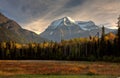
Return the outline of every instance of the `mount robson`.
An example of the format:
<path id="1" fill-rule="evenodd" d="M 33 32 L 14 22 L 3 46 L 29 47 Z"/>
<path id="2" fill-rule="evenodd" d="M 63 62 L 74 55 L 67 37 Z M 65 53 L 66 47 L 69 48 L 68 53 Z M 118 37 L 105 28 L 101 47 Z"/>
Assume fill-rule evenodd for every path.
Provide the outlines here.
<path id="1" fill-rule="evenodd" d="M 48 25 L 48 27 L 44 32 L 40 34 L 41 37 L 51 40 L 59 42 L 62 40 L 66 40 L 76 38 L 82 38 L 80 37 L 85 38 L 92 36 L 95 36 L 100 37 L 102 32 L 102 28 L 100 26 L 94 25 L 96 24 L 92 21 L 75 21 L 69 17 L 63 17 L 63 18 L 53 21 L 49 27 Z M 117 31 L 114 29 L 109 29 L 105 27 L 105 32 L 106 34 L 111 32 L 115 33 Z"/>
<path id="2" fill-rule="evenodd" d="M 40 34 L 39 35 L 31 31 L 24 29 L 17 23 L 15 21 L 8 18 L 2 14 L 0 12 L 0 42 L 5 41 L 14 41 L 20 43 L 28 43 L 33 42 L 40 43 L 46 41 L 51 41 L 60 42 L 62 40 L 67 40 L 75 38 L 87 37 L 92 36 L 99 36 L 100 38 L 101 34 L 101 27 L 97 26 L 93 21 L 75 21 L 73 20 L 69 17 L 64 17 L 60 19 L 53 21 L 48 27 L 45 31 Z M 105 28 L 105 30 L 106 34 L 112 32 L 116 32 L 116 30 L 115 29 L 111 29 Z"/>

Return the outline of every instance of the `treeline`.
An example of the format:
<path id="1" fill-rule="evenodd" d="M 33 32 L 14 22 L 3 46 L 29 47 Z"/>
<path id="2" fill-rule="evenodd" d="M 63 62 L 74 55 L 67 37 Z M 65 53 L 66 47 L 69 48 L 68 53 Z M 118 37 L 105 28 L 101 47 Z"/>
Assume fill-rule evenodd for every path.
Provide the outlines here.
<path id="1" fill-rule="evenodd" d="M 120 28 L 118 29 L 118 33 L 119 34 L 115 35 L 111 33 L 107 35 L 105 35 L 105 31 L 103 26 L 102 30 L 102 34 L 101 38 L 96 37 L 84 38 L 78 38 L 66 41 L 64 41 L 64 40 L 59 43 L 53 42 L 46 42 L 38 44 L 38 43 L 20 44 L 17 43 L 12 41 L 6 42 L 1 42 L 0 45 L 0 59 L 4 59 L 19 60 L 33 59 L 34 60 L 70 60 L 87 61 L 105 61 L 116 62 L 120 62 Z"/>

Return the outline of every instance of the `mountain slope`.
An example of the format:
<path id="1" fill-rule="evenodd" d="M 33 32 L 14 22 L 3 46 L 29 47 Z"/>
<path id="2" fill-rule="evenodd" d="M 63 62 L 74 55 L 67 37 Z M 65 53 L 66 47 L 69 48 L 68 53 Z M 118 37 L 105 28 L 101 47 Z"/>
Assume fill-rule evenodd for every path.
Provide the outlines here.
<path id="1" fill-rule="evenodd" d="M 21 43 L 36 42 L 43 42 L 44 40 L 44 39 L 39 37 L 38 35 L 33 32 L 27 30 L 20 27 L 20 25 L 15 22 L 16 21 L 11 20 L 3 15 L 3 14 L 0 13 L 0 41 L 11 41 L 9 40 L 15 41 Z"/>
<path id="2" fill-rule="evenodd" d="M 100 37 L 101 33 L 101 28 L 95 25 L 95 23 L 91 21 L 75 21 L 73 20 L 69 17 L 63 17 L 63 18 L 53 21 L 49 27 L 42 33 L 40 35 L 41 37 L 51 40 L 59 42 L 63 39 L 64 40 L 75 38 L 84 37 L 94 36 L 98 35 L 98 32 Z M 111 29 L 105 28 L 106 33 L 108 33 L 112 31 Z"/>

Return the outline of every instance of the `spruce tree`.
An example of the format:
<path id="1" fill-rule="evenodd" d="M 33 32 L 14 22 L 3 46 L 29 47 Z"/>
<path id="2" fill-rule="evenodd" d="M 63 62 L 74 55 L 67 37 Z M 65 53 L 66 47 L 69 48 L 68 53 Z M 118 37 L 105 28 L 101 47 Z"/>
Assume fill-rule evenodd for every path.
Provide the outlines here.
<path id="1" fill-rule="evenodd" d="M 105 29 L 103 25 L 102 30 L 101 36 L 100 47 L 100 55 L 102 58 L 105 52 L 105 46 L 106 48 L 105 43 Z"/>
<path id="2" fill-rule="evenodd" d="M 120 15 L 118 18 L 118 32 L 117 34 L 118 38 L 118 42 L 117 44 L 118 48 L 118 53 L 117 54 L 119 57 L 120 53 Z"/>

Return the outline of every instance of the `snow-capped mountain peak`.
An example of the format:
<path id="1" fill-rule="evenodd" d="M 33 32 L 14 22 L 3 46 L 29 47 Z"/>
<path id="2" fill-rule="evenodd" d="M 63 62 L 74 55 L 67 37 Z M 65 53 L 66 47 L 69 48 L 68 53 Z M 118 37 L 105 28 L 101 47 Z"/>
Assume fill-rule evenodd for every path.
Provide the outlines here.
<path id="1" fill-rule="evenodd" d="M 72 26 L 76 24 L 76 22 L 72 19 L 69 17 L 63 17 L 63 18 L 53 21 L 49 27 L 49 28 L 54 29 L 58 27 L 59 26 Z"/>
<path id="2" fill-rule="evenodd" d="M 71 18 L 67 16 L 67 17 L 62 18 L 64 21 L 65 22 L 75 23 L 75 21 Z"/>
<path id="3" fill-rule="evenodd" d="M 98 32 L 101 33 L 101 28 L 99 26 L 95 25 L 96 24 L 92 21 L 75 21 L 73 20 L 69 17 L 63 17 L 63 18 L 53 21 L 49 27 L 42 33 L 41 32 L 41 37 L 46 38 L 46 39 L 55 41 L 60 42 L 62 40 L 66 40 L 74 38 L 78 38 L 82 37 L 83 39 L 83 37 L 96 36 L 97 33 L 98 35 Z M 108 29 L 106 29 L 106 33 L 108 33 L 111 31 Z M 98 36 L 98 38 L 100 34 L 101 35 L 100 33 Z"/>

